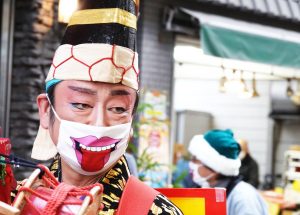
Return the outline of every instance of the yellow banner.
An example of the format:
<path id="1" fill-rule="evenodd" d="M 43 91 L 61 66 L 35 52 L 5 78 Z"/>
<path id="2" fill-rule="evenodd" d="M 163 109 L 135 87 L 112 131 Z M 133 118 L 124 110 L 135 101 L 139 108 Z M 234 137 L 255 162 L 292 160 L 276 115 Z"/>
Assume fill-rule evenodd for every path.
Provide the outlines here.
<path id="1" fill-rule="evenodd" d="M 176 206 L 180 208 L 184 215 L 205 215 L 205 200 L 204 198 L 194 197 L 190 198 L 192 197 L 169 197 L 169 198 Z"/>

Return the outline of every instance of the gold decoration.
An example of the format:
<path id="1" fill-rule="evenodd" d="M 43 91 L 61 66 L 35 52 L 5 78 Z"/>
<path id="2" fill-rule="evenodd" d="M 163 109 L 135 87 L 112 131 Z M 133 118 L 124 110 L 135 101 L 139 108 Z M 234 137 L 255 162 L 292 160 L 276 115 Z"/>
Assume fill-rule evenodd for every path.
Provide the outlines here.
<path id="1" fill-rule="evenodd" d="M 92 9 L 76 11 L 71 18 L 68 26 L 74 25 L 95 24 L 116 23 L 122 24 L 122 25 L 136 29 L 137 29 L 137 17 L 129 12 L 126 11 L 118 8 L 111 8 L 107 9 Z"/>

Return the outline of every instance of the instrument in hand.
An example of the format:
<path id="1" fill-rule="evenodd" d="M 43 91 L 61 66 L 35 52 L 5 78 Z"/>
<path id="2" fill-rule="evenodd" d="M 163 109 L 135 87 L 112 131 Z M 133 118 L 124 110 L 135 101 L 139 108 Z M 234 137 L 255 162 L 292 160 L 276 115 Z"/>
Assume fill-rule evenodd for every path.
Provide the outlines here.
<path id="1" fill-rule="evenodd" d="M 9 155 L 0 153 L 0 164 L 6 164 L 7 168 L 11 164 L 36 168 L 30 176 L 29 178 L 23 181 L 21 186 L 17 188 L 18 193 L 12 204 L 9 203 L 10 195 L 4 199 L 0 199 L 0 215 L 16 215 L 20 214 L 27 215 L 54 215 L 58 214 L 67 215 L 72 215 L 76 214 L 81 215 L 93 215 L 98 214 L 103 207 L 102 202 L 101 204 L 103 190 L 103 186 L 98 183 L 89 186 L 81 187 L 77 187 L 63 183 L 58 182 L 57 180 L 47 167 L 40 165 Z M 8 190 L 9 195 L 12 188 L 3 186 L 5 187 L 0 187 L 0 197 L 3 193 L 3 190 Z"/>
<path id="2" fill-rule="evenodd" d="M 3 207 L 0 203 L 0 214 L 6 214 L 43 215 L 54 215 L 58 214 L 67 215 L 72 215 L 76 214 L 81 215 L 90 215 L 98 214 L 103 207 L 101 203 L 103 190 L 103 186 L 97 183 L 86 187 L 77 187 L 63 183 L 59 183 L 46 166 L 39 165 L 39 169 L 36 169 L 18 190 L 18 194 L 11 206 L 7 204 Z"/>

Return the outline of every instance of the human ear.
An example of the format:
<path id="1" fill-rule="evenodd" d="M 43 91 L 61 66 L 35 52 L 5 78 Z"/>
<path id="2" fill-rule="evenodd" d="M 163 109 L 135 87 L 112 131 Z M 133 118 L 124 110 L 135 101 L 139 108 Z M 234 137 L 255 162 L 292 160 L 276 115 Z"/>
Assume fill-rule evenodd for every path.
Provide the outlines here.
<path id="1" fill-rule="evenodd" d="M 36 100 L 38 107 L 39 112 L 40 124 L 44 129 L 48 129 L 49 128 L 50 114 L 50 107 L 49 102 L 47 98 L 46 94 L 41 94 L 37 96 L 37 100 Z"/>

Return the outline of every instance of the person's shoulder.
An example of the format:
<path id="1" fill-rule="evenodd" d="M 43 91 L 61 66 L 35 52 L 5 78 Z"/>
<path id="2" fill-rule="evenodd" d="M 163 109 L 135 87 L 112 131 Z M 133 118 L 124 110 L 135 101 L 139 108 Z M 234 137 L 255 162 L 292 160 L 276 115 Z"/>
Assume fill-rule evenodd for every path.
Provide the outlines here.
<path id="1" fill-rule="evenodd" d="M 250 155 L 249 156 L 249 161 L 251 164 L 258 165 L 256 160 Z"/>
<path id="2" fill-rule="evenodd" d="M 262 202 L 263 200 L 257 189 L 250 184 L 246 182 L 242 181 L 240 181 L 235 187 L 230 195 L 229 194 L 228 200 L 231 199 L 235 202 L 237 201 L 240 202 L 247 202 L 249 205 L 249 202 L 256 203 Z"/>
<path id="3" fill-rule="evenodd" d="M 166 215 L 170 214 L 175 215 L 183 215 L 183 214 L 180 209 L 171 202 L 168 198 L 161 194 L 158 194 L 154 200 L 154 201 L 149 211 L 148 215 L 152 215 L 157 214 Z"/>
<path id="4" fill-rule="evenodd" d="M 245 214 L 245 212 L 247 212 L 251 211 L 251 214 L 260 215 L 266 215 L 268 214 L 267 209 L 267 207 L 263 199 L 260 195 L 258 191 L 250 184 L 243 181 L 242 181 L 238 183 L 229 196 L 227 200 L 229 204 L 228 209 L 228 210 L 232 212 L 228 214 Z"/>
<path id="5" fill-rule="evenodd" d="M 250 184 L 244 181 L 240 181 L 236 186 L 235 189 L 239 190 L 252 191 L 257 192 L 255 187 L 254 187 Z"/>
<path id="6" fill-rule="evenodd" d="M 239 199 L 243 199 L 244 198 L 245 200 L 249 199 L 250 196 L 257 196 L 258 194 L 257 190 L 250 184 L 246 182 L 242 181 L 240 181 L 234 188 L 232 191 L 232 192 L 233 193 L 229 194 L 233 196 L 231 197 L 238 196 Z"/>

